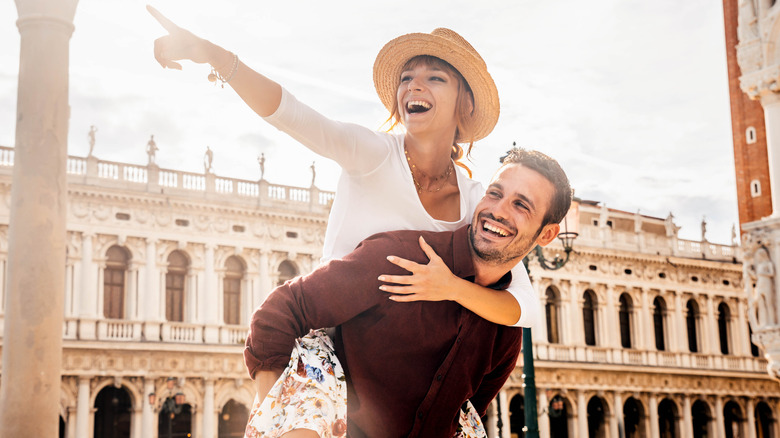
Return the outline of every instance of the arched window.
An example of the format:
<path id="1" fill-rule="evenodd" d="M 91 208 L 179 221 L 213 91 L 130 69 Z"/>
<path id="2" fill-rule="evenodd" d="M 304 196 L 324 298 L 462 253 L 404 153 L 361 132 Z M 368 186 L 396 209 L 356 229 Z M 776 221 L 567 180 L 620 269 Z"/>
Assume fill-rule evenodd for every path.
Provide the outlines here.
<path id="1" fill-rule="evenodd" d="M 698 346 L 697 323 L 699 315 L 698 304 L 691 298 L 686 305 L 687 312 L 686 313 L 686 322 L 689 350 L 691 352 L 698 352 Z"/>
<path id="2" fill-rule="evenodd" d="M 714 418 L 710 412 L 710 409 L 706 402 L 698 400 L 693 403 L 691 408 L 691 412 L 693 427 L 693 438 L 707 438 L 708 436 L 709 424 Z"/>
<path id="3" fill-rule="evenodd" d="M 511 400 L 509 405 L 510 423 L 510 434 L 513 436 L 522 436 L 525 425 L 525 413 L 524 406 L 525 408 L 524 397 L 521 395 L 515 395 Z"/>
<path id="4" fill-rule="evenodd" d="M 753 415 L 755 420 L 755 435 L 759 438 L 771 438 L 775 436 L 773 431 L 775 419 L 773 417 L 773 410 L 766 401 L 759 401 L 756 405 Z"/>
<path id="5" fill-rule="evenodd" d="M 584 336 L 586 345 L 592 346 L 596 346 L 595 319 L 596 299 L 593 290 L 586 290 L 583 296 L 583 320 Z"/>
<path id="6" fill-rule="evenodd" d="M 725 355 L 730 353 L 729 342 L 729 333 L 730 319 L 731 319 L 729 307 L 726 303 L 721 303 L 718 307 L 718 327 L 721 353 Z"/>
<path id="7" fill-rule="evenodd" d="M 279 286 L 298 275 L 298 271 L 294 264 L 288 260 L 284 260 L 279 266 L 278 271 L 278 277 L 277 286 Z"/>
<path id="8" fill-rule="evenodd" d="M 748 330 L 750 346 L 751 355 L 754 357 L 760 357 L 760 351 L 758 347 L 753 341 L 752 334 L 753 334 L 752 329 L 752 328 L 749 323 L 748 326 Z"/>
<path id="9" fill-rule="evenodd" d="M 660 297 L 655 297 L 653 304 L 653 319 L 655 339 L 655 346 L 658 351 L 665 351 L 665 335 L 664 320 L 666 311 L 666 307 L 664 299 Z"/>
<path id="10" fill-rule="evenodd" d="M 549 343 L 560 343 L 559 322 L 559 306 L 558 297 L 553 288 L 548 287 L 546 291 L 546 301 L 545 308 L 547 328 L 547 337 Z"/>
<path id="11" fill-rule="evenodd" d="M 659 436 L 662 438 L 678 438 L 678 414 L 677 408 L 673 401 L 665 397 L 658 405 L 658 418 Z"/>
<path id="12" fill-rule="evenodd" d="M 234 437 L 243 438 L 249 417 L 249 411 L 245 406 L 233 400 L 229 400 L 223 408 L 219 417 L 218 432 L 218 438 L 232 438 Z"/>
<path id="13" fill-rule="evenodd" d="M 174 251 L 167 257 L 168 264 L 166 276 L 166 305 L 165 309 L 166 313 L 166 317 L 167 321 L 184 322 L 184 316 L 185 282 L 189 265 L 188 258 L 180 251 Z"/>
<path id="14" fill-rule="evenodd" d="M 631 329 L 631 319 L 632 305 L 631 298 L 625 293 L 619 297 L 619 320 L 621 344 L 623 348 L 632 348 Z"/>
<path id="15" fill-rule="evenodd" d="M 125 281 L 129 258 L 127 251 L 121 247 L 114 245 L 107 250 L 106 255 L 106 266 L 104 272 L 104 298 L 103 302 L 104 306 L 104 317 L 112 319 L 121 319 L 125 317 Z"/>
<path id="16" fill-rule="evenodd" d="M 225 275 L 223 281 L 223 292 L 224 320 L 226 324 L 230 324 L 237 325 L 241 323 L 240 319 L 241 297 L 241 286 L 244 276 L 245 269 L 242 261 L 237 256 L 231 256 L 226 260 L 225 267 Z"/>

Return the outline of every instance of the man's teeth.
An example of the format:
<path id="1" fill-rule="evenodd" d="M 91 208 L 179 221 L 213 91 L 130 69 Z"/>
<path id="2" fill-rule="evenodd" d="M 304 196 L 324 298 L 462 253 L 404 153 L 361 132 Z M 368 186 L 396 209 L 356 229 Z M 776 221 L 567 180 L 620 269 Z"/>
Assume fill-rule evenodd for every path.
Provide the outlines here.
<path id="1" fill-rule="evenodd" d="M 490 224 L 486 223 L 484 225 L 484 229 L 485 229 L 494 233 L 498 234 L 503 237 L 507 237 L 509 234 L 505 231 Z"/>

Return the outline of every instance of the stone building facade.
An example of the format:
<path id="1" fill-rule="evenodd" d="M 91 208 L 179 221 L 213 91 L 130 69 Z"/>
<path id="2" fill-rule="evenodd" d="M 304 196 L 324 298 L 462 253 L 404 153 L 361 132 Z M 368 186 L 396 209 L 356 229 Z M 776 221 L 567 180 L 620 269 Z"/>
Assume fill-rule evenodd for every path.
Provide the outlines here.
<path id="1" fill-rule="evenodd" d="M 581 201 L 577 207 L 578 234 L 570 260 L 561 270 L 546 271 L 532 258 L 529 264 L 533 284 L 545 310 L 545 325 L 533 329 L 539 431 L 541 437 L 679 437 L 780 437 L 777 419 L 780 412 L 780 385 L 766 375 L 767 362 L 751 340 L 739 247 L 719 244 L 678 239 L 673 217 L 657 218 L 611 209 L 595 202 Z M 520 431 L 524 424 L 522 374 L 520 367 L 501 393 L 500 402 L 510 410 L 503 419 L 502 437 L 523 436 Z M 551 259 L 563 250 L 558 243 L 545 249 L 545 257 Z M 496 437 L 496 423 L 488 424 Z"/>
<path id="2" fill-rule="evenodd" d="M 199 174 L 99 160 L 93 157 L 68 157 L 68 213 L 60 425 L 61 437 L 241 437 L 255 390 L 245 371 L 241 351 L 251 312 L 279 282 L 311 270 L 319 260 L 332 193 L 217 176 L 209 172 Z M 678 437 L 701 436 L 778 437 L 779 386 L 766 375 L 766 362 L 750 343 L 738 247 L 680 240 L 672 218 L 662 219 L 608 209 L 594 202 L 581 201 L 568 217 L 579 233 L 570 262 L 561 270 L 545 271 L 533 257 L 530 262 L 532 280 L 545 310 L 546 324 L 533 330 L 541 437 Z M 485 418 L 490 437 L 523 436 L 522 361 Z M 13 157 L 12 148 L 0 148 L 0 276 L 6 272 L 9 204 Z M 544 250 L 548 258 L 561 251 L 557 243 Z M 5 278 L 0 278 L 0 303 L 5 302 Z"/>
<path id="3" fill-rule="evenodd" d="M 270 184 L 266 181 L 241 181 L 204 173 L 200 174 L 99 160 L 93 157 L 68 157 L 68 210 L 64 336 L 61 400 L 61 437 L 241 437 L 255 393 L 241 358 L 250 315 L 275 285 L 313 268 L 320 258 L 327 216 L 334 193 Z M 14 150 L 0 147 L 0 261 L 0 275 L 6 272 L 10 191 Z M 5 290 L 0 287 L 0 315 L 4 315 Z"/>

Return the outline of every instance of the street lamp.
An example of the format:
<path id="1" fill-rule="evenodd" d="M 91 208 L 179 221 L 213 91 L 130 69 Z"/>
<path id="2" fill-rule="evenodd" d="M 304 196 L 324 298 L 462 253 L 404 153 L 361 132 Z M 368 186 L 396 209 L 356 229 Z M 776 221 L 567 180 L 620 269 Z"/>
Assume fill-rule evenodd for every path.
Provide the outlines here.
<path id="1" fill-rule="evenodd" d="M 525 426 L 524 430 L 526 438 L 539 438 L 536 397 L 535 377 L 533 359 L 531 328 L 523 328 L 522 342 L 523 358 L 523 381 L 525 405 Z M 564 230 L 557 236 L 561 241 L 565 254 L 565 258 L 561 258 L 557 253 L 552 261 L 545 258 L 541 247 L 537 245 L 533 251 L 523 259 L 523 263 L 530 276 L 529 262 L 532 257 L 536 258 L 542 268 L 546 270 L 557 270 L 562 268 L 569 260 L 570 255 L 573 250 L 573 243 L 579 233 L 568 230 L 568 213 L 563 222 Z"/>
<path id="2" fill-rule="evenodd" d="M 168 377 L 166 383 L 166 391 L 159 399 L 155 392 L 148 394 L 149 403 L 154 413 L 157 413 L 161 411 L 166 412 L 171 416 L 167 419 L 168 426 L 168 437 L 172 436 L 172 421 L 176 415 L 181 414 L 185 403 L 185 395 L 180 391 L 174 393 L 174 388 L 176 385 L 176 378 L 172 377 Z"/>

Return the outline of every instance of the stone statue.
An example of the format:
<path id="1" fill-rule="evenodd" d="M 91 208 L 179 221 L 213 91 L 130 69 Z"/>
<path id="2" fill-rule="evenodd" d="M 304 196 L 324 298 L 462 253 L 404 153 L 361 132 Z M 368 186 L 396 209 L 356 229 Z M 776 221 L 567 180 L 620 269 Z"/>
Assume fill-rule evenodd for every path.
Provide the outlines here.
<path id="1" fill-rule="evenodd" d="M 754 285 L 751 292 L 748 295 L 748 318 L 754 331 L 758 331 L 759 327 L 763 327 L 776 324 L 777 320 L 777 309 L 775 297 L 774 278 L 774 265 L 769 255 L 768 250 L 764 247 L 758 247 L 753 254 L 753 259 L 745 268 L 747 276 Z"/>
<path id="2" fill-rule="evenodd" d="M 264 153 L 261 153 L 261 154 L 257 159 L 260 169 L 260 180 L 264 180 L 265 160 Z"/>
<path id="3" fill-rule="evenodd" d="M 96 135 L 97 129 L 94 125 L 90 125 L 90 130 L 88 134 L 89 142 L 89 150 L 88 157 L 92 157 L 96 139 Z"/>
<path id="4" fill-rule="evenodd" d="M 310 167 L 312 175 L 311 186 L 314 188 L 316 175 L 315 162 L 313 161 Z"/>
<path id="5" fill-rule="evenodd" d="M 731 246 L 736 246 L 737 244 L 736 240 L 737 236 L 736 232 L 736 228 L 735 224 L 732 224 L 731 235 Z"/>
<path id="6" fill-rule="evenodd" d="M 156 165 L 156 152 L 160 149 L 156 145 L 153 134 L 147 144 L 146 151 L 149 159 L 148 164 L 151 165 Z"/>
<path id="7" fill-rule="evenodd" d="M 213 152 L 208 145 L 204 157 L 204 165 L 205 173 L 207 174 L 212 172 Z"/>
<path id="8" fill-rule="evenodd" d="M 666 234 L 667 237 L 674 237 L 676 234 L 676 228 L 673 221 L 674 217 L 672 213 L 670 211 L 664 222 Z"/>
<path id="9" fill-rule="evenodd" d="M 706 229 L 707 225 L 706 218 L 707 217 L 703 216 L 701 224 L 701 240 L 702 242 L 706 242 L 707 241 L 706 236 Z"/>

